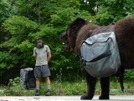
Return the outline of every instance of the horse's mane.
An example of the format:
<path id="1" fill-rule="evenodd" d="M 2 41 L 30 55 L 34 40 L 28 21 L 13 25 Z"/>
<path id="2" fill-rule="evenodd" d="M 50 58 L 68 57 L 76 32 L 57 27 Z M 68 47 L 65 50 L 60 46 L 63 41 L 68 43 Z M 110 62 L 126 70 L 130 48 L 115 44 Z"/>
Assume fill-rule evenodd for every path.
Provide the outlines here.
<path id="1" fill-rule="evenodd" d="M 86 24 L 86 20 L 82 18 L 77 18 L 77 19 L 72 22 L 72 23 L 68 25 L 67 31 L 69 31 L 68 34 L 69 32 L 69 36 L 77 36 L 77 34 L 81 27 Z"/>
<path id="2" fill-rule="evenodd" d="M 80 28 L 77 34 L 76 42 L 74 51 L 78 54 L 79 54 L 79 51 L 82 44 L 85 39 L 87 39 L 88 36 L 89 38 L 89 32 L 94 29 L 100 26 L 93 24 L 88 21 L 86 21 L 86 24 Z"/>

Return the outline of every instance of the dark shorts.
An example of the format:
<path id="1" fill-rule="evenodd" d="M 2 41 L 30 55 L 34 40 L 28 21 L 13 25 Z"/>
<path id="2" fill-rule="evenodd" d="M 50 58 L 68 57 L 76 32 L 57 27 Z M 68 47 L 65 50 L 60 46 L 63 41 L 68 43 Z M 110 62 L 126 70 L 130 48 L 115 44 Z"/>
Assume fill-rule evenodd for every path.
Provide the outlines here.
<path id="1" fill-rule="evenodd" d="M 48 65 L 43 65 L 41 66 L 35 66 L 34 71 L 34 76 L 37 77 L 47 77 L 51 75 L 50 70 Z"/>

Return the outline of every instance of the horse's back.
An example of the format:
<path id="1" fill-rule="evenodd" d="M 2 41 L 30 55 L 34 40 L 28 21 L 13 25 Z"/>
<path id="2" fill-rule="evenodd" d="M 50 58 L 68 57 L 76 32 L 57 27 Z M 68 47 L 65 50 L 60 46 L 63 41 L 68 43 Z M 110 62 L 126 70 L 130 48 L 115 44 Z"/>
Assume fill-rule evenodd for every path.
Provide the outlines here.
<path id="1" fill-rule="evenodd" d="M 132 17 L 125 18 L 120 20 L 116 22 L 115 27 L 115 31 L 116 35 L 119 48 L 121 57 L 122 65 L 123 65 L 125 69 L 133 69 L 134 67 L 134 16 L 130 16 Z"/>
<path id="2" fill-rule="evenodd" d="M 130 16 L 132 17 L 125 18 L 120 20 L 115 23 L 111 23 L 110 25 L 106 26 L 99 27 L 93 30 L 90 36 L 92 36 L 96 34 L 105 33 L 103 32 L 108 32 L 112 31 L 115 32 L 118 45 L 121 59 L 122 65 L 125 69 L 133 69 L 134 67 L 134 16 Z"/>

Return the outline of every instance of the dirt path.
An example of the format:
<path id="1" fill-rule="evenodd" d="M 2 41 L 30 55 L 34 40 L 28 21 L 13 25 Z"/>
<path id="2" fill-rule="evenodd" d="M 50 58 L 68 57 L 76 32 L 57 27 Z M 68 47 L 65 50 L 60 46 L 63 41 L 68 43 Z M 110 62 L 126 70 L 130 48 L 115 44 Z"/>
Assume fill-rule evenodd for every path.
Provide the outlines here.
<path id="1" fill-rule="evenodd" d="M 84 100 L 80 100 L 80 96 L 1 96 L 0 99 L 0 101 L 86 101 Z M 134 95 L 117 95 L 115 96 L 110 96 L 110 100 L 106 100 L 109 101 L 134 101 Z M 101 101 L 97 99 L 99 98 L 98 97 L 100 96 L 96 95 L 96 97 L 95 95 L 92 101 Z M 100 100 L 103 101 L 107 101 L 105 100 Z"/>

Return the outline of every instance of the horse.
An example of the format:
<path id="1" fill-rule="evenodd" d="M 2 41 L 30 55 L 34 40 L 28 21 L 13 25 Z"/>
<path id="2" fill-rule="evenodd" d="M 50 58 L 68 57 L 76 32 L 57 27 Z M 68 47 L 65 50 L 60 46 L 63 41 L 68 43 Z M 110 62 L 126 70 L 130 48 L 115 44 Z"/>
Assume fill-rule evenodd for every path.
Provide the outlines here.
<path id="1" fill-rule="evenodd" d="M 134 16 L 132 16 L 130 17 L 121 19 L 114 23 L 109 24 L 111 25 L 105 26 L 100 26 L 92 23 L 87 20 L 80 18 L 75 19 L 72 23 L 69 24 L 65 32 L 60 35 L 60 39 L 66 41 L 66 42 L 64 45 L 67 51 L 72 51 L 73 49 L 75 53 L 79 55 L 80 53 L 80 48 L 83 42 L 89 37 L 93 35 L 97 34 L 101 32 L 113 31 L 115 33 L 120 55 L 121 59 L 121 64 L 120 69 L 121 67 L 121 71 L 124 75 L 124 70 L 129 69 L 133 69 L 134 67 L 134 39 L 133 41 L 134 35 Z M 91 100 L 92 99 L 94 95 L 97 78 L 93 77 L 88 73 L 85 70 L 86 74 L 87 88 L 87 92 L 86 94 L 81 96 L 81 99 L 87 100 Z M 100 101 L 102 99 L 110 99 L 109 95 L 110 87 L 110 77 L 102 77 L 104 78 L 100 78 L 101 90 L 101 94 L 99 97 Z M 118 71 L 117 74 L 118 76 Z"/>

